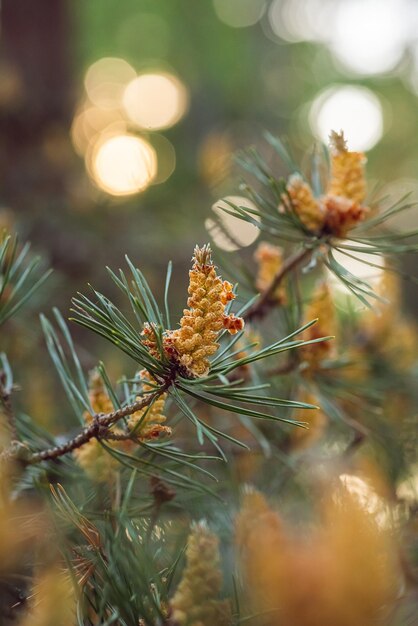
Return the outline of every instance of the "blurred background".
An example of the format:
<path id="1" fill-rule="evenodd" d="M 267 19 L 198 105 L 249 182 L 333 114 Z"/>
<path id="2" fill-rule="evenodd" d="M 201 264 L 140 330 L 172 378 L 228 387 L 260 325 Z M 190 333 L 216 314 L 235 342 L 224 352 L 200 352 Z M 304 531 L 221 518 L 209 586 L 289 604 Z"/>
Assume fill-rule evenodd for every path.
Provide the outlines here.
<path id="1" fill-rule="evenodd" d="M 269 154 L 262 136 L 264 130 L 289 139 L 298 159 L 303 159 L 316 139 L 326 142 L 330 128 L 345 129 L 351 149 L 368 151 L 370 186 L 379 183 L 383 193 L 398 197 L 410 190 L 418 199 L 418 2 L 414 0 L 207 0 L 203 3 L 184 0 L 5 0 L 1 1 L 0 122 L 0 225 L 15 227 L 56 270 L 38 306 L 47 311 L 53 303 L 67 313 L 72 295 L 90 282 L 107 293 L 112 292 L 104 266 L 120 267 L 126 252 L 143 269 L 157 293 L 162 291 L 167 260 L 175 261 L 173 303 L 180 308 L 184 299 L 189 261 L 194 243 L 207 241 L 210 232 L 219 247 L 230 250 L 235 246 L 218 234 L 214 218 L 218 199 L 238 194 L 242 175 L 233 164 L 232 155 L 244 146 L 255 145 L 268 160 Z M 21 344 L 12 346 L 16 355 L 28 360 L 41 339 L 29 314 Z M 258 231 L 234 225 L 234 237 L 243 247 L 252 244 Z M 417 216 L 413 211 L 405 213 L 409 222 L 395 223 L 396 229 L 410 228 Z M 34 382 L 33 388 L 48 384 L 41 378 Z M 36 393 L 38 403 L 44 394 Z"/>

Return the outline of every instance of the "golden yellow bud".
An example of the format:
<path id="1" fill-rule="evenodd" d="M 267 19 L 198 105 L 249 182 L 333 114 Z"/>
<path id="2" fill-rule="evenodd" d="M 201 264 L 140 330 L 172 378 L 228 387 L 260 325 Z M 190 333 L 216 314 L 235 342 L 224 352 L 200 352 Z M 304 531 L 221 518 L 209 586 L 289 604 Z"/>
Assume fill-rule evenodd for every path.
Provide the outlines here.
<path id="1" fill-rule="evenodd" d="M 174 621 L 181 626 L 228 626 L 230 622 L 230 608 L 228 602 L 219 600 L 222 583 L 222 576 L 220 568 L 219 545 L 219 539 L 203 524 L 199 524 L 191 531 L 186 552 L 186 566 L 181 580 L 171 603 Z"/>
<path id="2" fill-rule="evenodd" d="M 285 197 L 284 202 L 290 199 L 290 206 L 305 227 L 312 232 L 316 232 L 321 231 L 324 223 L 325 212 L 323 207 L 314 196 L 311 187 L 303 179 L 299 174 L 294 174 L 290 176 L 286 187 L 289 198 Z"/>
<path id="3" fill-rule="evenodd" d="M 358 204 L 362 204 L 365 200 L 366 194 L 365 166 L 366 160 L 364 153 L 348 151 L 344 137 L 343 132 L 339 134 L 333 131 L 330 138 L 331 142 L 331 176 L 327 192 L 327 195 L 343 197 L 353 201 Z"/>
<path id="4" fill-rule="evenodd" d="M 128 422 L 129 429 L 134 432 L 135 436 L 144 441 L 156 439 L 161 435 L 167 435 L 171 434 L 171 429 L 164 425 L 166 418 L 164 414 L 164 410 L 167 394 L 163 393 L 152 404 L 134 413 L 129 417 Z M 144 369 L 139 372 L 139 380 L 142 386 L 143 399 L 148 394 L 154 391 L 156 382 L 148 371 Z"/>
<path id="5" fill-rule="evenodd" d="M 275 277 L 282 267 L 283 261 L 283 252 L 281 248 L 265 242 L 261 242 L 255 252 L 254 257 L 258 264 L 258 272 L 256 280 L 256 287 L 261 293 L 265 291 L 269 288 Z M 282 283 L 276 289 L 272 295 L 272 298 L 280 304 L 284 304 L 286 300 L 286 291 Z"/>
<path id="6" fill-rule="evenodd" d="M 167 332 L 164 341 L 164 347 L 169 358 L 176 361 L 184 370 L 186 374 L 192 377 L 203 377 L 209 372 L 210 362 L 208 358 L 215 353 L 220 345 L 215 342 L 221 330 L 225 328 L 232 334 L 242 330 L 244 323 L 242 319 L 225 313 L 225 305 L 235 297 L 232 291 L 232 285 L 227 281 L 223 281 L 216 273 L 216 269 L 212 262 L 210 246 L 206 245 L 201 248 L 195 247 L 193 268 L 189 273 L 189 297 L 187 302 L 189 309 L 185 309 L 180 322 L 180 328 L 176 330 Z"/>

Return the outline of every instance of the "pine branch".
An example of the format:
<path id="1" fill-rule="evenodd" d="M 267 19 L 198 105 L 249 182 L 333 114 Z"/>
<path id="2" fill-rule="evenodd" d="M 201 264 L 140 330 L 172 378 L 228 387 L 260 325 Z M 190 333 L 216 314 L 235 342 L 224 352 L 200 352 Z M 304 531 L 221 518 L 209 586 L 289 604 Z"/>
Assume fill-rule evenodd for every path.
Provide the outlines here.
<path id="1" fill-rule="evenodd" d="M 261 294 L 259 299 L 255 302 L 253 306 L 249 308 L 243 316 L 246 322 L 251 321 L 255 319 L 264 317 L 272 307 L 276 305 L 277 303 L 272 297 L 277 288 L 288 274 L 311 256 L 312 252 L 312 248 L 303 248 L 287 259 L 276 275 L 267 289 Z"/>
<path id="2" fill-rule="evenodd" d="M 136 412 L 149 405 L 166 391 L 171 384 L 170 380 L 164 383 L 161 388 L 153 394 L 151 394 L 141 400 L 107 414 L 98 415 L 94 416 L 91 424 L 83 430 L 76 436 L 62 445 L 33 454 L 28 460 L 28 464 L 35 464 L 42 461 L 55 459 L 68 453 L 80 447 L 93 438 L 101 439 L 105 439 L 109 427 L 124 417 L 131 415 Z"/>
<path id="3" fill-rule="evenodd" d="M 126 417 L 148 406 L 164 393 L 165 393 L 172 383 L 172 379 L 168 379 L 164 383 L 155 393 L 147 395 L 147 397 L 107 414 L 102 414 L 94 415 L 92 423 L 67 442 L 65 444 L 27 455 L 27 449 L 23 445 L 11 447 L 3 452 L 0 456 L 0 459 L 9 460 L 17 456 L 23 465 L 33 465 L 43 461 L 52 460 L 69 453 L 85 444 L 93 438 L 99 439 L 104 439 L 113 438 L 109 432 L 109 427 L 124 417 Z"/>

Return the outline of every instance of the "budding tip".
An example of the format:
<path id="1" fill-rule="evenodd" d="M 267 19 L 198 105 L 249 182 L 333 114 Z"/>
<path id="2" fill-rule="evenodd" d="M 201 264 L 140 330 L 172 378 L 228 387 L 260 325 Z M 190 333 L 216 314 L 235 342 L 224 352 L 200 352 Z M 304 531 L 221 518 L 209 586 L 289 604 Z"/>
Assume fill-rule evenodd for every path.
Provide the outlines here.
<path id="1" fill-rule="evenodd" d="M 339 133 L 333 130 L 332 129 L 329 138 L 330 143 L 331 147 L 338 153 L 347 152 L 347 142 L 344 136 L 344 131 L 341 129 Z"/>
<path id="2" fill-rule="evenodd" d="M 212 252 L 209 242 L 201 247 L 200 248 L 197 244 L 194 249 L 194 253 L 192 259 L 195 265 L 204 266 L 209 266 L 213 264 L 211 256 Z"/>

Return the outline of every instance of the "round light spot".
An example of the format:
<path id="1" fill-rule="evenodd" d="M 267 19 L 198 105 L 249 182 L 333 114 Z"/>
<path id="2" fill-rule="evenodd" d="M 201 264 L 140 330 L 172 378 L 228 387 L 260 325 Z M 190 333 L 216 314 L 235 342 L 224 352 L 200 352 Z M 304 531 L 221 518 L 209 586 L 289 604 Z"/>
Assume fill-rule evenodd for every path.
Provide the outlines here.
<path id="1" fill-rule="evenodd" d="M 108 137 L 96 145 L 93 150 L 91 160 L 91 173 L 96 184 L 103 190 L 112 195 L 119 196 L 134 194 L 144 190 L 153 180 L 157 171 L 157 159 L 155 151 L 149 143 L 142 139 L 132 135 L 125 134 Z"/>
<path id="2" fill-rule="evenodd" d="M 122 96 L 125 88 L 128 83 L 135 78 L 136 72 L 128 62 L 123 59 L 110 57 L 105 57 L 92 64 L 87 71 L 84 82 L 87 94 L 91 102 L 97 106 L 106 109 L 112 109 L 120 106 Z"/>
<path id="3" fill-rule="evenodd" d="M 330 34 L 330 23 L 335 12 L 332 4 L 327 0 L 273 0 L 270 6 L 268 14 L 268 20 L 271 28 L 274 34 L 284 40 L 289 42 L 312 41 L 325 41 L 329 40 Z"/>
<path id="4" fill-rule="evenodd" d="M 254 209 L 257 207 L 248 198 L 237 196 L 228 196 L 216 202 L 211 208 L 215 215 L 215 219 L 208 218 L 205 223 L 206 228 L 216 245 L 220 248 L 227 251 L 231 251 L 248 246 L 253 243 L 258 236 L 260 231 L 257 227 L 250 223 L 233 216 L 223 210 L 232 208 L 228 202 L 230 202 L 239 207 Z"/>
<path id="5" fill-rule="evenodd" d="M 328 144 L 330 131 L 343 129 L 348 141 L 348 145 L 351 150 L 363 151 L 371 149 L 381 139 L 383 132 L 383 110 L 379 99 L 373 92 L 364 87 L 347 85 L 331 87 L 319 94 L 312 104 L 309 115 L 309 122 L 314 134 L 324 142 Z"/>
<path id="6" fill-rule="evenodd" d="M 123 97 L 123 104 L 127 115 L 138 127 L 151 130 L 156 130 L 171 127 L 181 119 L 187 110 L 188 102 L 188 95 L 184 84 L 173 75 L 165 74 L 150 73 L 140 75 L 129 83 L 125 90 Z"/>
<path id="7" fill-rule="evenodd" d="M 336 3 L 335 25 L 333 31 L 331 48 L 336 58 L 342 62 L 346 68 L 361 75 L 368 75 L 388 72 L 396 67 L 402 58 L 409 36 L 410 22 L 408 18 L 408 8 L 403 0 L 352 0 L 348 2 Z"/>
<path id="8" fill-rule="evenodd" d="M 247 27 L 256 24 L 262 16 L 265 10 L 266 4 L 266 0 L 213 0 L 214 9 L 219 19 L 227 25 L 236 28 Z"/>
<path id="9" fill-rule="evenodd" d="M 158 165 L 156 174 L 152 182 L 155 185 L 163 183 L 171 176 L 175 169 L 176 163 L 176 156 L 174 146 L 165 136 L 158 134 L 153 134 L 150 138 L 151 143 L 156 152 L 157 156 Z"/>
<path id="10" fill-rule="evenodd" d="M 108 135 L 110 130 L 114 134 L 120 134 L 126 132 L 127 122 L 116 110 L 106 110 L 95 106 L 82 108 L 74 117 L 71 129 L 71 137 L 74 148 L 79 155 L 83 156 L 89 148 L 91 144 L 97 141 L 99 135 L 104 132 Z"/>

